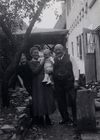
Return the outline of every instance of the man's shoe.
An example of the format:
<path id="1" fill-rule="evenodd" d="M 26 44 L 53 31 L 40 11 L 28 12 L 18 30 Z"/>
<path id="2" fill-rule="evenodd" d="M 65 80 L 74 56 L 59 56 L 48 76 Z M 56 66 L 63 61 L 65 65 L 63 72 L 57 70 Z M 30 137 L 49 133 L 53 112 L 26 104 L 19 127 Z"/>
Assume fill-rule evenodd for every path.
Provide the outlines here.
<path id="1" fill-rule="evenodd" d="M 73 125 L 73 121 L 70 119 L 67 120 L 63 120 L 58 123 L 62 125 L 65 124 L 69 126 L 72 126 Z"/>
<path id="2" fill-rule="evenodd" d="M 61 125 L 69 123 L 67 122 L 69 121 L 61 120 L 59 123 Z"/>
<path id="3" fill-rule="evenodd" d="M 77 128 L 75 127 L 77 127 L 77 122 L 75 120 L 73 123 L 73 127 Z"/>
<path id="4" fill-rule="evenodd" d="M 38 121 L 38 125 L 44 126 L 44 119 L 41 115 L 41 117 L 39 117 Z"/>
<path id="5" fill-rule="evenodd" d="M 50 116 L 46 116 L 45 121 L 46 125 L 52 125 L 51 121 L 49 117 Z"/>

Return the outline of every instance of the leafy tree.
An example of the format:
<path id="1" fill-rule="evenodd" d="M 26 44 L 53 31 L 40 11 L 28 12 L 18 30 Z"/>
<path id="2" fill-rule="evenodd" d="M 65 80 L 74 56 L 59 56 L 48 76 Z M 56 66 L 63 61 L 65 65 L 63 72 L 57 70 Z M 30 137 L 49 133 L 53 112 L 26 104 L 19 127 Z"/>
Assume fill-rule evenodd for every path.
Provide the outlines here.
<path id="1" fill-rule="evenodd" d="M 27 49 L 28 45 L 28 41 L 31 33 L 31 31 L 34 25 L 37 20 L 40 20 L 40 15 L 44 7 L 48 5 L 48 2 L 51 0 L 0 0 L 0 25 L 7 38 L 12 49 L 16 50 L 14 54 L 11 59 L 12 60 L 8 66 L 6 70 L 4 75 L 4 79 L 2 85 L 2 97 L 4 106 L 8 106 L 9 105 L 8 88 L 9 81 L 11 77 L 16 70 L 17 65 L 18 66 L 22 52 L 26 49 Z M 23 19 L 27 17 L 28 17 L 30 22 L 30 23 L 27 29 L 25 35 L 24 33 L 24 38 L 21 44 L 19 46 L 18 41 L 17 39 L 16 41 L 16 36 L 13 35 L 14 32 L 20 27 L 21 30 L 23 27 Z"/>

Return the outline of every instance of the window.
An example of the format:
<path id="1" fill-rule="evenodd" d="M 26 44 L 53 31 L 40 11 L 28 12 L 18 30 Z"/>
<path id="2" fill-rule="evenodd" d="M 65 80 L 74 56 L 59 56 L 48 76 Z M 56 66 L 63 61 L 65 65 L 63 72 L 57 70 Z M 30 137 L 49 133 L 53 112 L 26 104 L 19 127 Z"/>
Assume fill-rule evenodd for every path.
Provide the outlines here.
<path id="1" fill-rule="evenodd" d="M 77 55 L 81 60 L 82 58 L 82 35 L 78 35 L 80 36 L 77 36 L 76 40 L 77 38 Z"/>
<path id="2" fill-rule="evenodd" d="M 77 47 L 77 57 L 79 57 L 79 49 L 78 40 L 78 36 L 76 37 Z"/>
<path id="3" fill-rule="evenodd" d="M 87 15 L 88 9 L 88 3 L 86 1 L 85 8 L 85 12 Z"/>
<path id="4" fill-rule="evenodd" d="M 71 42 L 72 54 L 74 57 L 74 47 L 73 42 Z"/>
<path id="5" fill-rule="evenodd" d="M 87 43 L 86 41 L 87 45 L 87 53 L 94 53 L 96 44 L 95 35 L 96 34 L 91 33 L 87 33 Z"/>
<path id="6" fill-rule="evenodd" d="M 67 0 L 67 14 L 68 16 L 71 10 L 71 0 Z"/>

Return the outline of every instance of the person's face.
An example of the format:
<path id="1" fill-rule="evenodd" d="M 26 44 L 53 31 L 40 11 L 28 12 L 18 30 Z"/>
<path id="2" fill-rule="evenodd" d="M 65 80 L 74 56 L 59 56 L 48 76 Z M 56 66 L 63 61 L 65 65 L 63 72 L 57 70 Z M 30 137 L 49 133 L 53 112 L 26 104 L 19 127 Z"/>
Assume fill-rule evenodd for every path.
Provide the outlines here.
<path id="1" fill-rule="evenodd" d="M 25 65 L 27 60 L 25 55 L 22 55 L 20 62 L 22 65 Z"/>
<path id="2" fill-rule="evenodd" d="M 57 47 L 55 50 L 55 56 L 59 58 L 61 58 L 62 57 L 64 53 L 64 49 L 61 47 Z"/>
<path id="3" fill-rule="evenodd" d="M 34 50 L 32 53 L 32 58 L 35 58 L 33 59 L 38 60 L 39 56 L 39 51 L 38 50 Z"/>
<path id="4" fill-rule="evenodd" d="M 50 52 L 48 52 L 50 51 L 46 52 L 45 51 L 44 56 L 46 59 L 50 57 Z"/>

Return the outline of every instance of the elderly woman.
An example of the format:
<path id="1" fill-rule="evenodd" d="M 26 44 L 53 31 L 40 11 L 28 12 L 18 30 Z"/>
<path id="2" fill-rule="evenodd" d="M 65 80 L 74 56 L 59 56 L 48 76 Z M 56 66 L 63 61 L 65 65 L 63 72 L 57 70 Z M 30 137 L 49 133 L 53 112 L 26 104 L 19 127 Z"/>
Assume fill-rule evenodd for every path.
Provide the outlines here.
<path id="1" fill-rule="evenodd" d="M 32 92 L 32 96 L 33 110 L 33 114 L 35 118 L 38 118 L 39 122 L 40 123 L 44 124 L 44 120 L 45 118 L 45 123 L 47 124 L 51 124 L 51 121 L 49 117 L 49 114 L 53 113 L 55 110 L 55 106 L 53 96 L 53 91 L 51 85 L 46 85 L 46 84 L 42 82 L 44 77 L 44 66 L 45 60 L 43 59 L 39 59 L 39 52 L 38 48 L 34 47 L 32 47 L 30 51 L 31 56 L 32 58 L 29 64 L 32 71 L 33 77 L 32 85 L 33 83 Z"/>

